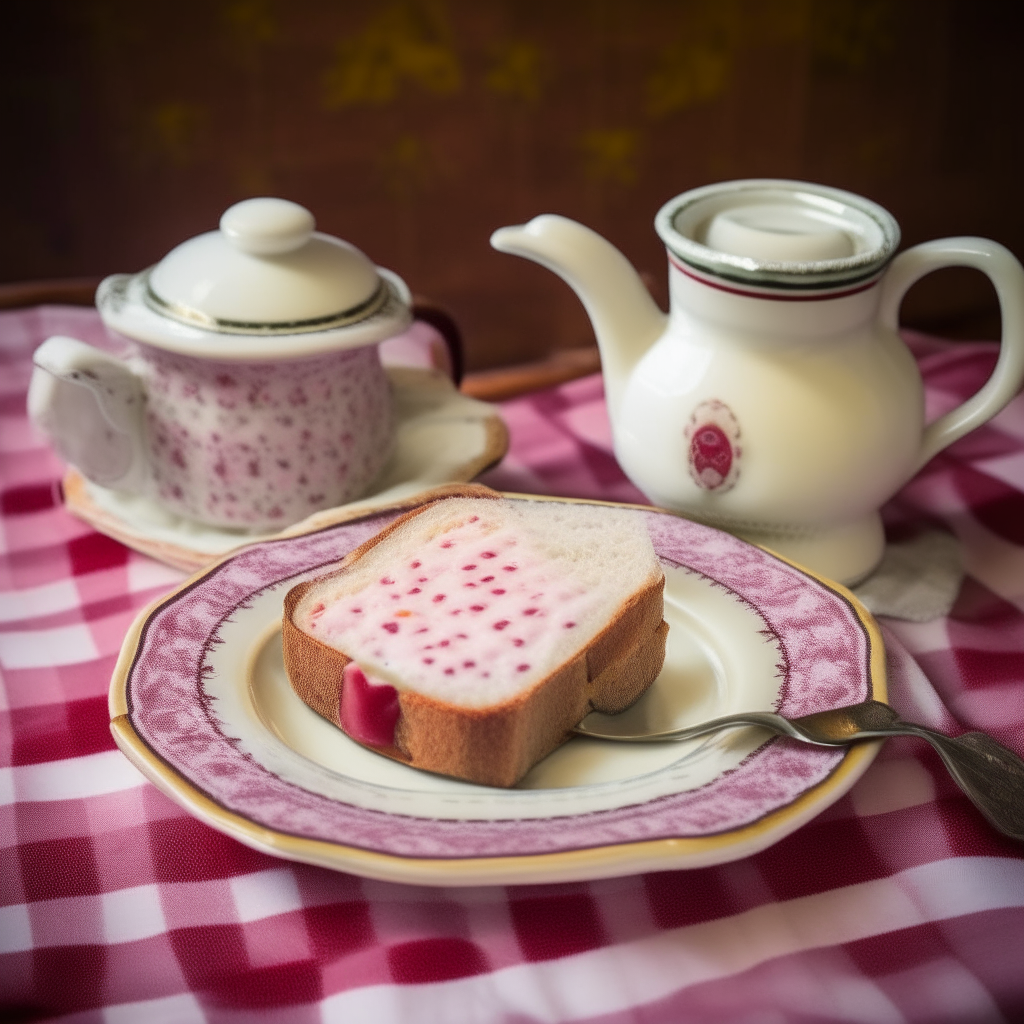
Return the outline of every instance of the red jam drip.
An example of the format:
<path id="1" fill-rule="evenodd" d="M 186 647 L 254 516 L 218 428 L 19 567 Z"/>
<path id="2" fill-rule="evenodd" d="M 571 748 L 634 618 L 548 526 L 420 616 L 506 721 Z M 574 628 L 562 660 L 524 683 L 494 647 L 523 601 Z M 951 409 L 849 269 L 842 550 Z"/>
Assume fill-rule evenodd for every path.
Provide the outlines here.
<path id="1" fill-rule="evenodd" d="M 339 716 L 342 729 L 353 739 L 362 744 L 379 747 L 393 746 L 395 729 L 400 715 L 398 692 L 396 688 L 386 683 L 372 683 L 355 662 L 349 662 L 343 671 L 340 697 Z"/>

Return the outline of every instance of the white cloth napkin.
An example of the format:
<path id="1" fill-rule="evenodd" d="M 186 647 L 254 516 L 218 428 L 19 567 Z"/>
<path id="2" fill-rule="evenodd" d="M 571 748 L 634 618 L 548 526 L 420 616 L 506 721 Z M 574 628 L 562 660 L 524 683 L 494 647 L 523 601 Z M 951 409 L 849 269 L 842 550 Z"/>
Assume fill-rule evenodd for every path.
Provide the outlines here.
<path id="1" fill-rule="evenodd" d="M 853 592 L 874 615 L 891 617 L 917 622 L 925 622 L 948 615 L 957 597 L 964 575 L 963 563 L 959 543 L 955 537 L 943 531 L 929 530 L 906 541 L 887 545 L 882 561 L 873 574 L 853 588 Z"/>

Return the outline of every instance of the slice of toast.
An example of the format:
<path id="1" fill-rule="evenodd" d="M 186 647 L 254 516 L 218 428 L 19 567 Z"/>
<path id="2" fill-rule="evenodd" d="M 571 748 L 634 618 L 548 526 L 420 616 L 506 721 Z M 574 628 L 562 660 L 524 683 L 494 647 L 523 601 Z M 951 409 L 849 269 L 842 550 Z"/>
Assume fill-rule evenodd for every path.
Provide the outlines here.
<path id="1" fill-rule="evenodd" d="M 576 503 L 502 498 L 478 491 L 472 496 L 444 498 L 410 511 L 352 553 L 332 572 L 294 587 L 286 597 L 283 628 L 285 663 L 293 688 L 304 702 L 362 744 L 419 768 L 488 785 L 511 786 L 569 735 L 570 730 L 593 709 L 616 714 L 636 701 L 661 671 L 668 627 L 662 619 L 664 575 L 641 519 L 623 510 Z"/>

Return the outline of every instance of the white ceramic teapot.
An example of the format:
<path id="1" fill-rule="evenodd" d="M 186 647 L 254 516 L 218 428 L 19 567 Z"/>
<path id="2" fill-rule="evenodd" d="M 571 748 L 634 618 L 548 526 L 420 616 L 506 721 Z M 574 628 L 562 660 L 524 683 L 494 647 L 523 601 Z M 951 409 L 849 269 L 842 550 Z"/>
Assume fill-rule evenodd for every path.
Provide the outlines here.
<path id="1" fill-rule="evenodd" d="M 97 306 L 106 326 L 132 342 L 124 360 L 66 336 L 50 338 L 35 352 L 28 411 L 64 457 L 96 485 L 154 499 L 163 509 L 200 523 L 245 530 L 276 529 L 360 496 L 387 460 L 392 447 L 393 419 L 390 389 L 376 344 L 403 331 L 411 321 L 409 290 L 397 275 L 376 266 L 352 245 L 315 231 L 313 216 L 297 203 L 260 197 L 235 204 L 221 217 L 220 228 L 180 244 L 155 266 L 137 275 L 107 277 L 97 292 Z"/>
<path id="2" fill-rule="evenodd" d="M 855 582 L 870 573 L 882 556 L 884 540 L 878 508 L 937 452 L 993 416 L 1014 396 L 1024 380 L 1024 268 L 1004 246 L 980 238 L 952 238 L 918 245 L 893 258 L 901 236 L 894 218 L 880 206 L 847 192 L 795 181 L 745 180 L 699 188 L 673 199 L 660 210 L 654 224 L 669 252 L 671 312 L 663 315 L 622 253 L 588 228 L 560 216 L 543 215 L 522 226 L 501 228 L 490 239 L 494 248 L 533 259 L 563 277 L 578 294 L 593 322 L 600 350 L 616 457 L 627 475 L 654 503 L 754 540 L 841 582 Z M 931 270 L 950 265 L 975 267 L 990 276 L 999 296 L 1004 329 L 999 361 L 989 382 L 967 402 L 926 426 L 922 383 L 914 360 L 897 333 L 898 307 L 908 287 Z"/>

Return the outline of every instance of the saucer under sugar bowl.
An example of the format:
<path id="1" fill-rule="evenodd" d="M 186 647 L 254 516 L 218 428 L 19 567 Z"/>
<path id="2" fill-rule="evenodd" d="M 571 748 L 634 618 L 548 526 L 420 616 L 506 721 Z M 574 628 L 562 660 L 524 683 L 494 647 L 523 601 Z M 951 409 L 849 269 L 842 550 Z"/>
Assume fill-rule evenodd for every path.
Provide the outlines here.
<path id="1" fill-rule="evenodd" d="M 197 523 L 254 532 L 278 529 L 361 496 L 387 461 L 395 438 L 391 389 L 378 355 L 378 344 L 404 331 L 411 321 L 409 289 L 397 275 L 375 265 L 350 243 L 316 231 L 313 216 L 302 206 L 282 199 L 260 198 L 243 201 L 225 211 L 218 229 L 181 243 L 153 267 L 134 275 L 117 275 L 102 281 L 96 303 L 105 326 L 127 341 L 121 358 L 66 336 L 51 337 L 36 350 L 28 411 L 65 459 L 94 484 L 121 493 L 149 498 L 167 511 Z"/>

